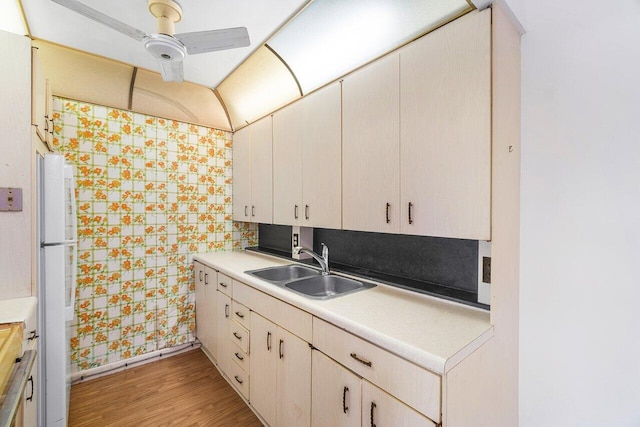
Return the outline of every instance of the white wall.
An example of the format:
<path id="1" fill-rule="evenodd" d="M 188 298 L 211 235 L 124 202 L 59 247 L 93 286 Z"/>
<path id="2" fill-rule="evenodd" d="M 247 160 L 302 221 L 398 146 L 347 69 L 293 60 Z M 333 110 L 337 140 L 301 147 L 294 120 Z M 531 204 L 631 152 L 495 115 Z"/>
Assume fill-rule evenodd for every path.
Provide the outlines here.
<path id="1" fill-rule="evenodd" d="M 522 161 L 521 208 L 520 358 L 520 426 L 640 426 L 640 2 L 636 0 L 609 2 L 590 0 L 535 0 L 526 2 L 526 33 L 522 39 Z"/>

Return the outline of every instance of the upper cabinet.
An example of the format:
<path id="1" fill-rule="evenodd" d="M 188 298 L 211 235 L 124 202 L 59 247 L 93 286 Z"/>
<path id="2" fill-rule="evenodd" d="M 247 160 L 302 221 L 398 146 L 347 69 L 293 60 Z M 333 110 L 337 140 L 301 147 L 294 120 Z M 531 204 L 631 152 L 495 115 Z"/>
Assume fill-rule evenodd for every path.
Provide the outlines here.
<path id="1" fill-rule="evenodd" d="M 274 223 L 327 228 L 341 228 L 341 191 L 342 185 L 341 162 L 341 90 L 339 84 L 333 84 L 312 94 L 274 114 Z"/>
<path id="2" fill-rule="evenodd" d="M 353 230 L 394 233 L 400 232 L 400 165 L 399 152 L 400 148 L 399 133 L 399 55 L 394 53 L 345 78 L 342 87 L 343 129 L 342 161 L 343 169 L 342 203 L 343 221 L 343 228 Z"/>
<path id="3" fill-rule="evenodd" d="M 234 134 L 233 152 L 233 219 L 239 221 L 246 221 L 264 223 L 272 223 L 272 117 L 268 116 L 255 123 L 240 130 Z"/>
<path id="4" fill-rule="evenodd" d="M 35 129 L 39 139 L 49 147 L 52 147 L 53 135 L 53 123 L 52 112 L 51 91 L 49 83 L 47 79 L 39 58 L 38 48 L 32 46 L 32 85 L 31 89 L 32 99 L 31 105 L 32 109 L 31 122 Z"/>
<path id="5" fill-rule="evenodd" d="M 400 52 L 400 173 L 402 214 L 407 218 L 401 224 L 400 233 L 481 240 L 490 240 L 491 122 L 491 54 L 490 11 L 469 14 L 441 28 L 409 45 Z"/>

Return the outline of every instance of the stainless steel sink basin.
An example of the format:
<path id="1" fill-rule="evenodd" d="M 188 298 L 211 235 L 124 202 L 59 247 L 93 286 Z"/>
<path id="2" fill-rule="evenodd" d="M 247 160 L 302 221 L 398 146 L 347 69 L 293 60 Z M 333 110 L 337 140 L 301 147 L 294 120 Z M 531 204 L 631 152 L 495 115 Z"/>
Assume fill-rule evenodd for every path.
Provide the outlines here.
<path id="1" fill-rule="evenodd" d="M 285 283 L 285 287 L 295 292 L 314 299 L 327 299 L 374 287 L 376 285 L 370 284 L 366 284 L 362 282 L 339 276 L 333 275 L 322 275 L 308 278 Z"/>
<path id="2" fill-rule="evenodd" d="M 315 276 L 319 276 L 321 272 L 315 269 L 299 265 L 293 264 L 289 265 L 266 268 L 257 270 L 247 271 L 245 273 L 250 274 L 264 280 L 274 283 L 282 283 L 303 278 Z"/>

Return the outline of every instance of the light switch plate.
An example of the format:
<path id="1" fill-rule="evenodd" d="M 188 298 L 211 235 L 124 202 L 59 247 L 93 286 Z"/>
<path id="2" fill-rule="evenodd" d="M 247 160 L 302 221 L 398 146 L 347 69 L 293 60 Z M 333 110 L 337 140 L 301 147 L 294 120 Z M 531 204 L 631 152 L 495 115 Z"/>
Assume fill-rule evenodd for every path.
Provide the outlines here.
<path id="1" fill-rule="evenodd" d="M 18 212 L 23 210 L 23 205 L 22 188 L 0 188 L 0 211 Z"/>

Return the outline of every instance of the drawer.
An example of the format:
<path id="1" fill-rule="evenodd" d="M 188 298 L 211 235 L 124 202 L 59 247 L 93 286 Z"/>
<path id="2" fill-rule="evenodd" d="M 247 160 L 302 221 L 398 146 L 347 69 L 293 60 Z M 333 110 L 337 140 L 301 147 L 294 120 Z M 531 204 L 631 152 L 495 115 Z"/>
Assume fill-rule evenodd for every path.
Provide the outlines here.
<path id="1" fill-rule="evenodd" d="M 219 272 L 218 271 L 217 278 L 217 289 L 225 294 L 230 297 L 232 297 L 232 279 L 228 276 Z"/>
<path id="2" fill-rule="evenodd" d="M 232 319 L 250 331 L 250 312 L 249 308 L 234 300 L 232 303 Z"/>
<path id="3" fill-rule="evenodd" d="M 314 317 L 313 322 L 313 345 L 319 350 L 418 411 L 435 421 L 440 422 L 440 409 L 441 405 L 440 396 L 441 380 L 440 376 L 420 367 L 324 321 Z"/>
<path id="4" fill-rule="evenodd" d="M 312 315 L 291 305 L 255 289 L 241 282 L 233 280 L 234 296 L 234 300 L 238 301 L 247 307 L 285 329 L 307 342 L 311 342 L 312 336 Z"/>
<path id="5" fill-rule="evenodd" d="M 250 372 L 250 355 L 242 350 L 236 345 L 230 345 L 229 348 L 231 355 L 232 360 L 242 368 L 246 373 Z"/>
<path id="6" fill-rule="evenodd" d="M 249 374 L 242 369 L 238 364 L 232 363 L 229 367 L 229 371 L 228 373 L 230 382 L 241 394 L 245 399 L 249 400 Z"/>
<path id="7" fill-rule="evenodd" d="M 245 353 L 249 354 L 249 341 L 250 337 L 249 334 L 249 330 L 244 327 L 236 322 L 232 321 L 229 326 L 229 337 L 232 342 L 237 346 Z"/>

